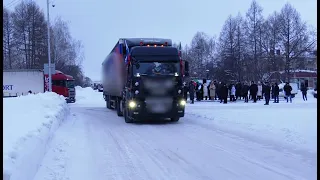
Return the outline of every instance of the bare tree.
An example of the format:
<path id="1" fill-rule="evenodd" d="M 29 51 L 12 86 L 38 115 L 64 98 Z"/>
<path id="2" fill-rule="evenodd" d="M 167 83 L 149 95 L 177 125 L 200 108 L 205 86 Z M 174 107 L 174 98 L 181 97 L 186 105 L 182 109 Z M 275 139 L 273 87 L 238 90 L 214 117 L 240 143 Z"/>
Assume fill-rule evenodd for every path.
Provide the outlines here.
<path id="1" fill-rule="evenodd" d="M 253 75 L 252 76 L 253 80 L 257 80 L 261 78 L 261 73 L 259 69 L 260 67 L 259 61 L 261 58 L 262 53 L 261 38 L 261 33 L 262 35 L 261 29 L 262 31 L 261 26 L 263 22 L 263 18 L 262 11 L 263 11 L 262 7 L 258 5 L 258 3 L 254 0 L 253 0 L 249 9 L 247 13 L 246 14 L 246 19 L 245 24 L 247 39 L 247 47 L 252 52 L 249 52 L 252 60 L 253 60 L 251 63 L 253 71 Z"/>
<path id="2" fill-rule="evenodd" d="M 290 71 L 292 63 L 295 60 L 300 56 L 309 51 L 313 51 L 316 44 L 316 40 L 314 32 L 308 31 L 306 23 L 302 21 L 300 15 L 296 10 L 291 4 L 287 3 L 282 9 L 279 17 L 280 25 L 280 29 L 281 47 L 284 53 L 285 59 L 285 64 L 286 80 L 289 80 Z"/>
<path id="3" fill-rule="evenodd" d="M 13 51 L 13 28 L 11 14 L 8 9 L 5 9 L 4 7 L 3 16 L 3 59 L 4 57 L 3 65 L 4 69 L 12 69 L 13 57 L 12 55 Z"/>
<path id="4" fill-rule="evenodd" d="M 46 23 L 43 12 L 42 12 L 37 4 L 33 1 L 27 2 L 22 1 L 19 5 L 16 6 L 15 10 L 12 14 L 12 19 L 14 28 L 13 35 L 15 42 L 17 45 L 17 51 L 23 56 L 20 56 L 20 68 L 39 68 L 43 67 L 43 63 L 42 63 L 47 55 L 46 50 L 47 45 L 46 44 Z"/>
<path id="5" fill-rule="evenodd" d="M 193 38 L 191 44 L 190 51 L 190 55 L 192 59 L 192 62 L 190 62 L 190 68 L 193 69 L 193 73 L 195 73 L 200 77 L 202 77 L 206 75 L 205 70 L 207 69 L 207 65 L 209 60 L 209 46 L 208 42 L 210 38 L 209 37 L 208 35 L 202 32 L 197 32 L 195 36 Z"/>
<path id="6" fill-rule="evenodd" d="M 219 67 L 221 71 L 219 72 L 220 76 L 220 78 L 225 77 L 224 80 L 233 80 L 238 78 L 236 73 L 238 68 L 242 68 L 241 67 L 237 67 L 237 63 L 236 50 L 238 50 L 237 45 L 237 38 L 236 40 L 237 32 L 238 23 L 237 25 L 237 19 L 232 17 L 233 16 L 229 16 L 224 25 L 220 34 L 218 46 L 219 62 Z"/>

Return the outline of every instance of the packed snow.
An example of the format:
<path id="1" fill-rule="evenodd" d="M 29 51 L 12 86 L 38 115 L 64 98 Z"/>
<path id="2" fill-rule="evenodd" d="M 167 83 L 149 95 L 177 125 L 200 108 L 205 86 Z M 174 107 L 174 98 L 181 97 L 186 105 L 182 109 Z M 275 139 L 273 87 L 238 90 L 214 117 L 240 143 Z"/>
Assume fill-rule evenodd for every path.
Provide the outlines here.
<path id="1" fill-rule="evenodd" d="M 40 94 L 31 94 L 24 96 L 13 98 L 3 98 L 3 113 L 4 111 L 3 124 L 4 135 L 3 144 L 3 166 L 4 164 L 3 176 L 5 180 L 30 180 L 34 177 L 45 154 L 47 146 L 55 131 L 63 120 L 67 117 L 69 110 L 64 98 L 54 93 L 44 93 Z"/>
<path id="2" fill-rule="evenodd" d="M 202 118 L 195 118 L 202 123 L 213 127 L 218 126 L 226 131 L 235 131 L 244 135 L 248 135 L 257 138 L 276 143 L 280 146 L 288 146 L 288 148 L 301 149 L 316 153 L 317 151 L 317 101 L 309 90 L 308 97 L 308 101 L 303 101 L 301 92 L 297 93 L 297 97 L 293 98 L 293 103 L 287 103 L 284 98 L 280 99 L 280 103 L 273 104 L 271 100 L 269 107 L 264 105 L 264 100 L 258 101 L 258 103 L 244 103 L 244 101 L 232 102 L 228 102 L 228 104 L 221 104 L 218 102 L 199 102 L 186 107 L 186 115 L 191 115 Z"/>
<path id="3" fill-rule="evenodd" d="M 77 180 L 98 179 L 121 179 L 125 180 L 184 179 L 188 180 L 201 179 L 233 179 L 237 180 L 260 179 L 264 180 L 279 179 L 315 180 L 317 176 L 316 123 L 316 112 L 317 104 L 315 99 L 310 94 L 307 101 L 303 101 L 300 95 L 293 99 L 293 103 L 287 103 L 281 100 L 279 104 L 272 104 L 265 106 L 262 102 L 246 104 L 240 101 L 234 103 L 222 104 L 218 102 L 197 102 L 187 105 L 185 117 L 177 123 L 162 122 L 126 124 L 123 117 L 118 117 L 115 112 L 107 109 L 101 93 L 88 88 L 81 88 L 77 87 L 77 102 L 69 105 L 72 113 L 56 132 L 48 151 L 42 162 L 41 166 L 33 180 L 53 179 Z"/>

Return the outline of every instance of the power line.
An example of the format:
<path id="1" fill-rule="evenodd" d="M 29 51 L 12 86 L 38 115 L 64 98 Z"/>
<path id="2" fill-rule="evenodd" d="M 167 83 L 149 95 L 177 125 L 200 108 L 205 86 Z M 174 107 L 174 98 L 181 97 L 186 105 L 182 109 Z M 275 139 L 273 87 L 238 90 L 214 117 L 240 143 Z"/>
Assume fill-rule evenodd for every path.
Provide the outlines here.
<path id="1" fill-rule="evenodd" d="M 16 5 L 23 0 L 12 0 L 12 1 L 8 3 L 5 7 L 8 8 L 10 8 Z"/>

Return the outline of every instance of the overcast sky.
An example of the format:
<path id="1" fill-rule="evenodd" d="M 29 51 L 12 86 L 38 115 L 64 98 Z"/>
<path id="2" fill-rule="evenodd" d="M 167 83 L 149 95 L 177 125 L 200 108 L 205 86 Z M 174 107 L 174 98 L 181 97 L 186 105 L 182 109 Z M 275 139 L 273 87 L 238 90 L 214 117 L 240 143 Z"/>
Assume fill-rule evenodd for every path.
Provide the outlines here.
<path id="1" fill-rule="evenodd" d="M 182 42 L 183 45 L 189 44 L 194 35 L 198 31 L 202 31 L 212 36 L 219 35 L 221 29 L 226 19 L 230 14 L 235 16 L 239 12 L 244 16 L 250 6 L 251 0 L 148 0 L 51 0 L 55 7 L 50 6 L 50 19 L 53 21 L 57 16 L 61 16 L 63 20 L 68 21 L 72 36 L 77 39 L 83 42 L 85 54 L 85 59 L 83 63 L 84 74 L 94 80 L 101 80 L 101 63 L 114 46 L 119 38 L 130 37 L 152 37 L 169 38 L 176 42 Z M 317 16 L 316 0 L 256 0 L 264 9 L 263 13 L 265 17 L 275 11 L 279 11 L 287 1 L 290 3 L 300 12 L 303 20 L 316 27 Z M 14 6 L 22 0 L 3 0 L 5 6 L 12 10 Z M 46 0 L 35 0 L 40 6 L 46 14 Z"/>

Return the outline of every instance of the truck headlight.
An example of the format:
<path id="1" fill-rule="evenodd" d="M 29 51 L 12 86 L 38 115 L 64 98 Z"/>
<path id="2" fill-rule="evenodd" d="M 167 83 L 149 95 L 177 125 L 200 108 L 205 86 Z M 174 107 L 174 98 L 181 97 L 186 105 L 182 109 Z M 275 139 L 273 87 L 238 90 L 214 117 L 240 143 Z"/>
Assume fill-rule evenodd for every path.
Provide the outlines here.
<path id="1" fill-rule="evenodd" d="M 135 86 L 138 86 L 139 84 L 139 82 L 135 82 Z"/>
<path id="2" fill-rule="evenodd" d="M 135 92 L 136 95 L 140 93 L 139 92 L 137 89 Z"/>
<path id="3" fill-rule="evenodd" d="M 185 106 L 186 105 L 186 101 L 185 100 L 181 100 L 180 103 L 181 106 Z"/>
<path id="4" fill-rule="evenodd" d="M 129 104 L 128 104 L 130 108 L 135 108 L 136 107 L 136 103 L 133 101 L 129 101 Z"/>
<path id="5" fill-rule="evenodd" d="M 178 94 L 182 94 L 180 93 L 182 92 L 179 88 L 178 93 Z"/>

